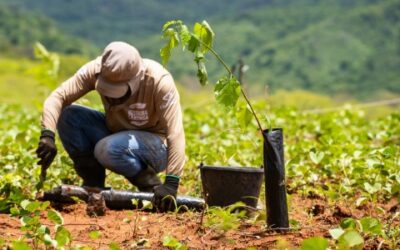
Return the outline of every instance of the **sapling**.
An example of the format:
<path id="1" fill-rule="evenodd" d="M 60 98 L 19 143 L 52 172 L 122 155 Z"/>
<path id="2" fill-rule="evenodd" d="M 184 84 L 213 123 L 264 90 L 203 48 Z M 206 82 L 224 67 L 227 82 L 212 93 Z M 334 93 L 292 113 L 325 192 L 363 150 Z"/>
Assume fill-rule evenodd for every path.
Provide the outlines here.
<path id="1" fill-rule="evenodd" d="M 243 89 L 240 82 L 219 54 L 213 49 L 213 43 L 215 35 L 209 24 L 205 21 L 195 23 L 192 31 L 180 20 L 167 21 L 163 27 L 163 37 L 166 42 L 164 46 L 160 51 L 163 64 L 166 65 L 171 55 L 171 50 L 181 44 L 183 50 L 187 50 L 193 54 L 195 62 L 197 66 L 197 76 L 201 85 L 208 85 L 208 76 L 205 64 L 205 57 L 207 53 L 211 53 L 224 68 L 227 74 L 218 80 L 214 87 L 214 91 L 217 103 L 222 105 L 229 109 L 234 110 L 240 95 L 244 98 L 247 104 L 246 108 L 236 109 L 242 111 L 237 113 L 236 117 L 240 124 L 247 126 L 250 122 L 249 113 L 255 118 L 259 131 L 264 139 L 264 168 L 266 184 L 265 187 L 269 194 L 266 198 L 268 210 L 268 224 L 275 227 L 280 228 L 288 227 L 288 213 L 286 197 L 283 150 L 283 138 L 282 129 L 272 129 L 270 124 L 269 130 L 264 131 L 251 103 Z"/>
<path id="2" fill-rule="evenodd" d="M 197 76 L 201 85 L 208 85 L 208 75 L 205 63 L 205 55 L 210 52 L 224 68 L 228 72 L 226 76 L 220 78 L 215 84 L 214 91 L 217 103 L 218 103 L 227 108 L 233 110 L 236 106 L 240 95 L 242 95 L 247 104 L 247 108 L 241 108 L 237 109 L 237 115 L 238 121 L 242 123 L 245 121 L 246 126 L 250 123 L 249 114 L 252 114 L 256 121 L 261 134 L 263 131 L 262 127 L 253 107 L 250 102 L 239 81 L 227 64 L 218 53 L 214 50 L 213 45 L 215 35 L 209 24 L 205 20 L 201 23 L 195 23 L 192 31 L 180 20 L 167 21 L 163 27 L 163 37 L 166 42 L 164 46 L 160 51 L 160 55 L 162 59 L 162 63 L 166 65 L 171 55 L 171 50 L 181 44 L 183 50 L 186 50 L 192 53 L 194 57 L 193 59 L 197 66 Z"/>

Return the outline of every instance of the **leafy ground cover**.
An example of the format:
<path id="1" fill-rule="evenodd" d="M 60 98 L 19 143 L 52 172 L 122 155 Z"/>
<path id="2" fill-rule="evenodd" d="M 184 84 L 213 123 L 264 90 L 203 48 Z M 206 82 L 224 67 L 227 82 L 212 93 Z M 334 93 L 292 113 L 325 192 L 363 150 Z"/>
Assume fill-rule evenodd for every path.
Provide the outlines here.
<path id="1" fill-rule="evenodd" d="M 269 230 L 266 226 L 264 192 L 260 197 L 259 207 L 249 215 L 235 209 L 240 203 L 227 208 L 210 207 L 203 212 L 195 212 L 160 214 L 143 211 L 106 211 L 106 217 L 90 217 L 86 215 L 86 205 L 81 202 L 71 205 L 35 201 L 40 170 L 34 153 L 38 141 L 40 108 L 26 105 L 0 104 L 0 128 L 2 132 L 0 139 L 0 212 L 0 243 L 4 248 L 21 249 L 127 249 L 131 248 L 170 249 L 263 249 L 267 248 L 286 249 L 296 248 L 307 249 L 398 249 L 400 236 L 400 159 L 400 113 L 394 109 L 387 115 L 371 116 L 353 106 L 347 106 L 334 112 L 305 112 L 285 106 L 273 107 L 263 100 L 253 101 L 253 105 L 263 127 L 282 127 L 284 131 L 290 230 L 279 232 Z M 200 197 L 202 193 L 198 166 L 202 163 L 209 165 L 261 167 L 262 161 L 262 141 L 256 121 L 249 119 L 249 113 L 241 111 L 245 104 L 244 99 L 236 98 L 233 105 L 226 105 L 223 89 L 227 86 L 237 94 L 237 84 L 231 73 L 229 81 L 220 82 L 221 88 L 216 87 L 217 100 L 222 106 L 181 90 L 184 107 L 184 121 L 187 143 L 187 160 L 179 193 Z M 57 140 L 59 153 L 49 172 L 43 189 L 49 189 L 62 184 L 79 184 L 79 180 L 72 169 L 70 160 Z M 44 62 L 37 70 L 39 81 L 50 88 L 57 81 L 55 71 L 46 71 L 59 65 L 57 57 L 38 44 L 35 51 Z M 117 189 L 132 189 L 124 178 L 109 172 L 107 176 L 107 185 Z M 200 76 L 207 76 L 201 60 L 197 60 Z M 102 109 L 90 99 L 82 99 L 82 103 Z M 233 109 L 228 112 L 225 106 L 229 106 Z"/>
<path id="2" fill-rule="evenodd" d="M 36 108 L 17 105 L 0 105 L 0 126 L 2 133 L 0 140 L 0 210 L 4 213 L 0 217 L 1 244 L 15 249 L 63 247 L 68 248 L 90 247 L 94 249 L 124 249 L 135 247 L 182 249 L 188 248 L 255 249 L 276 248 L 280 249 L 293 248 L 313 249 L 338 248 L 395 249 L 399 247 L 400 231 L 400 167 L 400 113 L 394 112 L 387 116 L 375 119 L 366 118 L 364 111 L 348 107 L 338 112 L 320 114 L 304 113 L 294 109 L 282 107 L 271 110 L 263 100 L 253 104 L 263 124 L 284 128 L 287 183 L 291 230 L 284 233 L 271 232 L 265 226 L 264 193 L 260 197 L 260 209 L 250 218 L 230 209 L 208 208 L 204 214 L 197 212 L 158 214 L 141 211 L 106 211 L 108 216 L 93 218 L 86 215 L 84 203 L 67 206 L 34 202 L 36 191 L 35 186 L 39 179 L 39 170 L 34 152 L 38 141 L 40 113 Z M 185 107 L 184 120 L 187 141 L 187 161 L 179 193 L 201 197 L 201 184 L 198 167 L 201 162 L 212 165 L 247 166 L 259 167 L 262 163 L 262 139 L 259 135 L 254 120 L 245 130 L 237 121 L 235 114 L 229 113 L 214 104 Z M 79 184 L 78 179 L 72 169 L 71 162 L 59 143 L 59 154 L 48 173 L 45 189 L 49 189 L 62 183 Z M 116 189 L 132 189 L 128 182 L 119 176 L 108 172 L 107 184 Z"/>

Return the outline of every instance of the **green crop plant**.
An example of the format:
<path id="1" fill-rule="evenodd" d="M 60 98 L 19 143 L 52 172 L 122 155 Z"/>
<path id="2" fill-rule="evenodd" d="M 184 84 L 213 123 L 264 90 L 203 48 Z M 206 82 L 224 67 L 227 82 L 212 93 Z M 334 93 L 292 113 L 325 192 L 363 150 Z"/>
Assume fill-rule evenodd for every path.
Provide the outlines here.
<path id="1" fill-rule="evenodd" d="M 224 208 L 222 207 L 211 207 L 207 209 L 205 217 L 205 221 L 204 225 L 215 230 L 220 233 L 224 233 L 229 230 L 233 229 L 237 229 L 240 225 L 242 221 L 246 216 L 247 211 L 244 208 L 245 204 L 241 202 L 236 203 L 231 205 Z"/>
<path id="2" fill-rule="evenodd" d="M 359 204 L 361 205 L 374 201 L 384 202 L 399 196 L 399 148 L 391 146 L 400 143 L 395 135 L 400 134 L 400 115 L 396 113 L 377 119 L 366 119 L 358 109 L 347 109 L 342 112 L 335 112 L 323 114 L 304 114 L 295 109 L 283 107 L 270 110 L 270 117 L 278 125 L 284 125 L 287 132 L 285 151 L 289 191 L 300 195 L 317 194 L 327 199 L 329 204 L 343 198 L 353 205 L 361 197 L 367 198 Z M 200 196 L 201 192 L 197 164 L 202 161 L 215 162 L 216 165 L 233 164 L 252 166 L 261 161 L 259 153 L 253 151 L 254 143 L 259 143 L 260 138 L 255 135 L 256 131 L 250 129 L 237 135 L 231 132 L 239 130 L 240 126 L 237 122 L 234 114 L 224 114 L 224 111 L 211 104 L 196 108 L 184 108 L 184 123 L 187 141 L 191 144 L 187 151 L 188 161 L 183 176 L 182 186 L 186 194 Z M 4 132 L 0 140 L 0 149 L 2 157 L 0 159 L 0 203 L 3 212 L 10 212 L 10 208 L 17 206 L 25 199 L 32 199 L 36 193 L 34 186 L 39 176 L 39 169 L 36 165 L 37 160 L 34 153 L 39 133 L 37 126 L 40 115 L 39 111 L 31 107 L 12 106 L 0 104 L 0 125 Z M 77 184 L 78 180 L 73 172 L 70 162 L 64 151 L 60 150 L 60 154 L 49 171 L 45 187 L 47 189 L 57 186 L 64 180 Z M 109 175 L 106 180 L 108 185 L 121 188 L 130 188 L 129 183 L 123 181 L 115 175 Z M 400 231 L 397 223 L 392 223 L 388 232 L 386 242 L 396 242 Z M 374 192 L 372 197 L 365 189 L 365 182 L 372 184 L 380 183 L 383 188 Z M 324 152 L 317 166 L 310 156 L 310 152 Z M 264 101 L 256 101 L 254 105 L 257 111 L 267 106 Z M 390 222 L 380 221 L 384 226 L 385 232 Z M 210 144 L 218 145 L 211 151 Z M 351 124 L 345 121 L 351 119 Z M 239 149 L 242 154 L 236 154 Z M 336 192 L 341 189 L 341 193 Z"/>
<path id="3" fill-rule="evenodd" d="M 278 126 L 284 124 L 287 132 L 285 152 L 287 163 L 288 186 L 291 191 L 299 195 L 313 193 L 325 197 L 330 204 L 341 198 L 355 203 L 361 196 L 366 198 L 360 205 L 373 201 L 383 202 L 399 196 L 399 148 L 390 146 L 400 143 L 395 135 L 400 134 L 400 115 L 396 113 L 377 119 L 366 119 L 358 109 L 347 109 L 342 112 L 335 112 L 323 114 L 304 114 L 295 109 L 283 107 L 270 110 L 270 116 Z M 196 108 L 184 108 L 184 123 L 187 140 L 190 144 L 187 150 L 188 161 L 183 176 L 182 186 L 186 194 L 200 196 L 201 192 L 197 164 L 203 160 L 220 164 L 236 164 L 252 166 L 261 161 L 259 154 L 252 149 L 261 139 L 255 135 L 256 131 L 251 130 L 235 135 L 230 131 L 237 131 L 240 127 L 234 114 L 224 114 L 224 111 L 211 104 Z M 0 104 L 0 124 L 4 132 L 0 140 L 0 149 L 2 157 L 0 159 L 0 202 L 3 212 L 8 212 L 15 206 L 19 208 L 22 201 L 33 198 L 36 192 L 34 186 L 39 175 L 39 169 L 36 165 L 37 160 L 34 153 L 39 133 L 38 128 L 31 124 L 38 124 L 39 111 L 31 107 L 12 106 Z M 47 189 L 57 186 L 64 180 L 77 184 L 78 180 L 72 170 L 71 163 L 61 149 L 60 154 L 49 171 L 45 187 Z M 397 217 L 393 219 L 394 223 L 381 220 L 385 234 L 381 236 L 392 249 L 396 249 L 400 233 Z M 106 184 L 123 188 L 130 188 L 129 184 L 123 181 L 115 175 L 108 175 Z M 371 184 L 380 183 L 383 188 L 374 192 L 371 198 L 365 188 L 366 181 Z M 324 153 L 317 166 L 311 157 L 309 152 Z M 254 105 L 257 111 L 268 105 L 262 101 L 256 101 Z M 216 221 L 207 225 L 217 228 L 225 223 Z M 367 236 L 357 229 L 356 231 L 365 241 Z M 15 246 L 26 244 L 15 239 Z M 209 150 L 211 144 L 218 144 L 213 150 Z M 45 245 L 40 239 L 38 244 Z M 341 193 L 335 192 L 341 188 Z M 347 124 L 345 120 L 352 120 Z M 242 153 L 236 154 L 239 149 Z M 227 222 L 231 219 L 227 216 Z"/>
<path id="4" fill-rule="evenodd" d="M 365 241 L 368 240 L 380 239 L 380 245 L 386 242 L 387 244 L 394 243 L 390 241 L 390 237 L 388 237 L 384 227 L 385 227 L 378 219 L 370 217 L 364 217 L 360 219 L 347 218 L 342 220 L 339 228 L 332 229 L 329 231 L 333 239 L 337 241 L 338 246 L 342 249 L 350 248 L 357 249 L 361 249 Z"/>
<path id="5" fill-rule="evenodd" d="M 302 243 L 300 250 L 324 250 L 328 249 L 328 244 L 329 246 L 328 240 L 322 237 L 310 237 L 312 238 L 305 239 Z"/>
<path id="6" fill-rule="evenodd" d="M 169 235 L 165 235 L 162 239 L 163 246 L 170 248 L 168 249 L 179 250 L 187 250 L 188 248 L 186 244 L 182 243 L 177 239 L 174 237 Z"/>
<path id="7" fill-rule="evenodd" d="M 58 85 L 58 80 L 60 65 L 60 59 L 58 54 L 48 51 L 41 43 L 37 42 L 35 45 L 34 50 L 35 57 L 41 60 L 40 68 L 35 71 L 35 77 L 40 80 L 41 84 L 50 87 L 48 88 L 53 88 Z"/>
<path id="8" fill-rule="evenodd" d="M 33 249 L 45 248 L 50 247 L 60 249 L 68 245 L 71 241 L 71 233 L 62 225 L 64 224 L 62 216 L 56 210 L 48 208 L 50 203 L 46 202 L 23 200 L 19 206 L 15 206 L 10 209 L 10 211 L 13 216 L 20 217 L 21 226 L 21 230 L 24 234 L 23 238 L 17 241 L 12 241 L 13 249 L 23 249 L 27 246 L 27 242 L 31 242 Z M 53 223 L 54 223 L 53 236 L 52 236 L 50 228 L 41 222 L 41 214 L 47 211 L 47 219 Z"/>

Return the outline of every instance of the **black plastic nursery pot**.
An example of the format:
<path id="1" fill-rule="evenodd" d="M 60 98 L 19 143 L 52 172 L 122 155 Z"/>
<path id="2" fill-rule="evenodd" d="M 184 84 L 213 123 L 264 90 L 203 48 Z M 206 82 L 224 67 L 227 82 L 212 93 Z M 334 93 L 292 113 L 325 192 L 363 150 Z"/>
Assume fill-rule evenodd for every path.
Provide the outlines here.
<path id="1" fill-rule="evenodd" d="M 261 187 L 264 173 L 263 169 L 248 167 L 231 167 L 209 166 L 200 165 L 201 177 L 205 201 L 210 206 L 228 206 L 242 200 L 247 206 L 256 208 Z"/>
<path id="2" fill-rule="evenodd" d="M 265 186 L 267 217 L 267 223 L 270 228 L 289 228 L 289 223 L 286 192 L 284 151 L 283 134 L 283 130 L 280 128 L 275 128 L 273 129 L 263 131 L 264 143 L 264 152 L 263 150 L 264 158 Z"/>

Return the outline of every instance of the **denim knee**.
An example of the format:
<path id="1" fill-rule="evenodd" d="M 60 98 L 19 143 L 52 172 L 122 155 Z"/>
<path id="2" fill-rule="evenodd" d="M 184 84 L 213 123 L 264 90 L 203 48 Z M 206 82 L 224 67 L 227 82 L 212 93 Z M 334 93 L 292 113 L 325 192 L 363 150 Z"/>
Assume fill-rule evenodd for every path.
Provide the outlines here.
<path id="1" fill-rule="evenodd" d="M 143 169 L 143 165 L 140 160 L 140 159 L 131 154 L 128 148 L 124 146 L 114 142 L 110 137 L 105 137 L 96 144 L 94 151 L 95 158 L 97 159 L 102 166 L 114 172 L 122 175 L 128 177 L 134 176 L 138 173 Z"/>
<path id="2" fill-rule="evenodd" d="M 108 138 L 104 138 L 101 140 L 95 145 L 94 154 L 95 157 L 99 162 L 101 164 L 105 167 L 111 165 L 110 162 L 109 157 L 111 149 L 111 148 L 107 139 Z"/>

